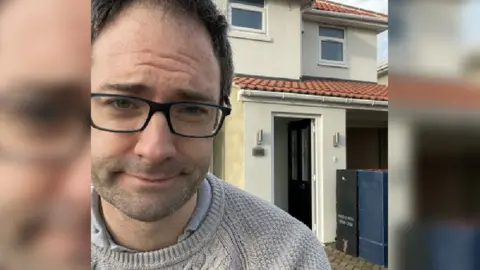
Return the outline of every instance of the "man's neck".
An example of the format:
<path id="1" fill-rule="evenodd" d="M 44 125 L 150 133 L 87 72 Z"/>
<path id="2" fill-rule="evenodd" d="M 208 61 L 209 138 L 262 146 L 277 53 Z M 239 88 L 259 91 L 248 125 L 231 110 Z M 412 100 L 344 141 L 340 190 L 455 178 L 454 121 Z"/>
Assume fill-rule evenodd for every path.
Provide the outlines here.
<path id="1" fill-rule="evenodd" d="M 107 229 L 116 243 L 126 248 L 138 251 L 152 251 L 162 249 L 173 245 L 177 243 L 179 237 L 183 234 L 196 206 L 197 200 L 197 194 L 195 194 L 186 204 L 169 216 L 159 221 L 153 222 L 144 222 L 132 219 L 126 216 L 111 204 L 101 199 L 101 208 Z"/>

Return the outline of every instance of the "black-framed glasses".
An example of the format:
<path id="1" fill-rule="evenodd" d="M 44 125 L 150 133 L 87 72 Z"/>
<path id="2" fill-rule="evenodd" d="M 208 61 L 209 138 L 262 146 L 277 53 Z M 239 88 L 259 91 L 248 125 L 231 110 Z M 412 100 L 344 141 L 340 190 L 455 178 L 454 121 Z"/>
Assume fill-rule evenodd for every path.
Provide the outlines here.
<path id="1" fill-rule="evenodd" d="M 215 136 L 221 128 L 225 119 L 231 112 L 231 108 L 210 104 L 194 102 L 181 102 L 159 103 L 145 99 L 136 97 L 113 94 L 91 93 L 91 123 L 94 128 L 104 131 L 120 133 L 130 133 L 142 131 L 146 128 L 150 120 L 155 113 L 160 112 L 165 116 L 169 128 L 172 133 L 180 136 L 194 138 L 206 138 Z"/>

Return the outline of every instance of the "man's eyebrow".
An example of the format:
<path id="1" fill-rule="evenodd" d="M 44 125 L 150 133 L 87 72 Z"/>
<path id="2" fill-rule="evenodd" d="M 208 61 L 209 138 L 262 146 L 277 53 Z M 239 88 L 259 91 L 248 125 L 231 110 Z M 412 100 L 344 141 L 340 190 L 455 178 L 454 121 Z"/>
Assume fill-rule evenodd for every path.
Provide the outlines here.
<path id="1" fill-rule="evenodd" d="M 0 91 L 0 98 L 7 95 L 11 97 L 18 97 L 41 98 L 62 97 L 67 99 L 75 96 L 76 98 L 84 96 L 88 101 L 89 86 L 79 81 L 26 81 L 13 85 L 8 86 L 8 91 Z"/>
<path id="2" fill-rule="evenodd" d="M 128 94 L 139 95 L 146 95 L 153 96 L 155 91 L 153 87 L 140 83 L 108 83 L 101 86 L 100 89 L 106 91 L 116 91 Z M 176 89 L 171 91 L 171 95 L 167 95 L 173 99 L 177 99 L 189 101 L 195 101 L 202 102 L 213 103 L 217 102 L 215 98 L 207 94 L 202 93 L 197 91 L 186 89 Z"/>
<path id="3" fill-rule="evenodd" d="M 153 88 L 145 84 L 137 83 L 108 83 L 101 86 L 100 89 L 106 91 L 117 91 L 129 94 L 134 94 L 138 95 L 145 94 L 149 94 L 153 93 Z"/>
<path id="4" fill-rule="evenodd" d="M 192 101 L 205 102 L 210 103 L 214 103 L 216 102 L 215 98 L 214 98 L 209 95 L 195 91 L 183 89 L 176 89 L 175 92 L 174 96 L 179 99 L 183 100 Z"/>
<path id="5" fill-rule="evenodd" d="M 48 106 L 54 106 L 66 108 L 67 110 L 74 109 L 86 109 L 90 110 L 89 106 L 89 85 L 81 81 L 23 81 L 23 82 L 8 86 L 7 90 L 0 91 L 0 106 L 3 106 L 11 108 L 16 108 L 28 106 L 34 104 L 54 104 Z"/>

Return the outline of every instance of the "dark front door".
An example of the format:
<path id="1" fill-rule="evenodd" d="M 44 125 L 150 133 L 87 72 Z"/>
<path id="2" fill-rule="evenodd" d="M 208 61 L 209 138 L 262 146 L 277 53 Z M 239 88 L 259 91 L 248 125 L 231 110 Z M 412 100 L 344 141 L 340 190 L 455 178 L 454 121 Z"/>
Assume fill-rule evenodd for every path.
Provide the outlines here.
<path id="1" fill-rule="evenodd" d="M 311 133 L 311 119 L 295 121 L 288 123 L 289 163 L 289 193 L 289 213 L 294 217 L 301 221 L 311 228 L 312 226 L 312 217 L 311 212 L 312 210 L 311 199 Z"/>

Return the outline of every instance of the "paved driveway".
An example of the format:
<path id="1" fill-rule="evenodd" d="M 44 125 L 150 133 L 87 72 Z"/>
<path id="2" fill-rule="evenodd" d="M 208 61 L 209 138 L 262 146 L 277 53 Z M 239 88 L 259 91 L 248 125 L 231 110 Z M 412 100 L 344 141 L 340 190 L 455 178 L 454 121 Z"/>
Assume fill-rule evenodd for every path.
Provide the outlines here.
<path id="1" fill-rule="evenodd" d="M 357 257 L 353 257 L 337 250 L 336 250 L 334 245 L 327 245 L 325 248 L 326 251 L 332 266 L 332 270 L 361 270 L 359 269 L 366 270 L 383 270 L 388 268 L 381 267 L 373 264 L 369 262 Z"/>

